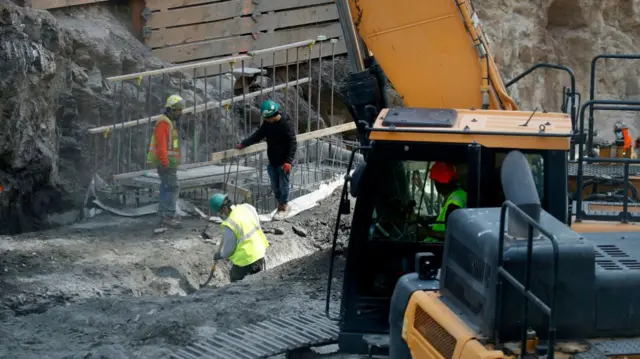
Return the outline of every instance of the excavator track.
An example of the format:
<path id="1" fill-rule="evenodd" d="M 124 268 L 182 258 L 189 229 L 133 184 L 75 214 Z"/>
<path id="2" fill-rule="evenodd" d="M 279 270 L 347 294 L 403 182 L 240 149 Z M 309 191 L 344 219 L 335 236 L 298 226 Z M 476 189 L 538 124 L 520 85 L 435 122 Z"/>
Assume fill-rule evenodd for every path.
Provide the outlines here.
<path id="1" fill-rule="evenodd" d="M 216 334 L 210 339 L 204 339 L 191 344 L 171 355 L 171 359 L 226 359 L 230 358 L 239 359 L 253 359 L 266 358 L 294 350 L 337 343 L 339 329 L 337 324 L 320 313 L 309 313 L 295 316 L 272 319 L 247 326 Z"/>

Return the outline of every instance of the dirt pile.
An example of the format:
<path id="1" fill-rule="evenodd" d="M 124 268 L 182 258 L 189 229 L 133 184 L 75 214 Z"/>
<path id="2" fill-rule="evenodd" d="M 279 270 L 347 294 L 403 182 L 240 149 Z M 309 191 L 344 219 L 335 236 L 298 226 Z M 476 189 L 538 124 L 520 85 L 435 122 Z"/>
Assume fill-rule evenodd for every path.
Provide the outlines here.
<path id="1" fill-rule="evenodd" d="M 474 5 L 482 22 L 498 65 L 506 82 L 538 62 L 552 62 L 570 67 L 576 75 L 578 90 L 582 95 L 583 103 L 589 99 L 590 64 L 593 57 L 602 53 L 616 54 L 640 52 L 640 24 L 639 17 L 640 7 L 634 2 L 619 0 L 548 0 L 538 1 L 474 0 Z M 622 99 L 637 100 L 640 96 L 640 68 L 635 60 L 606 60 L 598 63 L 596 83 L 596 99 Z M 555 111 L 559 110 L 562 99 L 562 85 L 569 86 L 569 80 L 566 74 L 551 70 L 541 70 L 536 76 L 532 75 L 515 85 L 511 92 L 525 108 Z M 640 124 L 635 113 L 598 112 L 596 116 L 596 124 L 605 139 L 613 140 L 613 124 L 618 117 L 625 119 L 635 137 L 640 135 Z"/>
<path id="2" fill-rule="evenodd" d="M 339 189 L 318 206 L 287 221 L 267 222 L 263 226 L 271 244 L 267 256 L 268 271 L 228 285 L 229 262 L 218 264 L 215 280 L 206 288 L 196 291 L 208 276 L 213 254 L 221 234 L 220 225 L 209 226 L 201 220 L 186 221 L 183 229 L 152 237 L 153 218 L 126 219 L 104 215 L 74 225 L 27 235 L 0 237 L 0 316 L 0 336 L 7 339 L 0 344 L 0 358 L 90 358 L 101 353 L 107 358 L 167 358 L 170 349 L 180 346 L 203 335 L 280 315 L 323 309 L 328 264 L 327 249 L 332 241 Z M 340 234 L 341 245 L 345 244 L 350 224 L 350 216 L 343 216 Z M 336 270 L 335 300 L 339 294 L 342 263 L 339 259 Z"/>

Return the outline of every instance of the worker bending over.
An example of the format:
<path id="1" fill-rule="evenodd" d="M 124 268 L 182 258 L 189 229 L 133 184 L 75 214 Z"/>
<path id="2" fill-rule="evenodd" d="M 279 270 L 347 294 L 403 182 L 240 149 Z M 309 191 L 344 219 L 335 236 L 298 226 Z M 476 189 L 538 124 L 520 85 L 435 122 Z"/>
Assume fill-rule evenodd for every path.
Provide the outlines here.
<path id="1" fill-rule="evenodd" d="M 223 242 L 221 248 L 214 256 L 214 260 L 227 259 L 232 262 L 230 277 L 231 282 L 242 280 L 245 276 L 257 273 L 265 269 L 265 254 L 269 244 L 261 228 L 258 214 L 254 207 L 248 204 L 233 205 L 231 201 L 226 194 L 214 194 L 209 201 L 212 212 L 218 214 L 223 220 L 222 224 L 223 230 Z"/>
<path id="2" fill-rule="evenodd" d="M 178 122 L 185 107 L 185 102 L 179 95 L 173 95 L 167 98 L 164 112 L 157 121 L 150 141 L 150 145 L 146 162 L 156 167 L 160 180 L 158 213 L 160 217 L 160 225 L 177 228 L 182 226 L 176 216 L 176 203 L 179 193 L 179 187 L 177 175 L 178 166 L 180 165 L 180 152 L 178 132 Z"/>
<path id="3" fill-rule="evenodd" d="M 428 230 L 425 242 L 441 242 L 445 240 L 446 223 L 449 216 L 454 210 L 461 208 L 465 208 L 467 204 L 467 193 L 458 185 L 458 177 L 456 169 L 454 165 L 446 162 L 436 162 L 431 169 L 430 174 L 430 179 L 434 182 L 436 190 L 445 198 L 445 202 L 439 214 Z"/>
<path id="4" fill-rule="evenodd" d="M 261 126 L 251 135 L 236 146 L 237 149 L 241 149 L 257 143 L 266 138 L 267 146 L 267 154 L 269 162 L 267 166 L 267 171 L 270 178 L 271 187 L 278 204 L 276 214 L 283 214 L 288 208 L 288 202 L 290 187 L 290 175 L 297 148 L 297 144 L 295 126 L 289 117 L 279 111 L 280 106 L 275 101 L 267 100 L 261 104 L 261 113 L 264 120 Z"/>

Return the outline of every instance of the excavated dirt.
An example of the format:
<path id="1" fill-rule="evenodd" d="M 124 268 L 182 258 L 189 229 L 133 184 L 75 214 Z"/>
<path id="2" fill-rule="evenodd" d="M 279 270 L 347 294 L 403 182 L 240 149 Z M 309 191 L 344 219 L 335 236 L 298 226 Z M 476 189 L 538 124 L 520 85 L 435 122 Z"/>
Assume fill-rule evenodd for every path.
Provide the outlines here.
<path id="1" fill-rule="evenodd" d="M 293 314 L 311 310 L 324 310 L 329 249 L 334 227 L 338 190 L 318 206 L 290 220 L 264 223 L 266 233 L 276 228 L 284 231 L 281 235 L 267 234 L 271 245 L 267 257 L 267 271 L 228 285 L 228 261 L 218 266 L 215 278 L 207 288 L 198 289 L 208 276 L 216 241 L 221 233 L 219 225 L 210 226 L 202 220 L 185 220 L 185 228 L 155 236 L 151 235 L 154 219 L 126 219 L 101 215 L 86 222 L 53 230 L 14 237 L 0 237 L 0 338 L 0 358 L 167 358 L 170 351 L 202 336 L 280 315 Z M 338 257 L 333 299 L 338 299 L 343 261 Z M 350 216 L 344 216 L 341 225 L 340 243 L 344 243 L 350 222 Z M 293 226 L 306 231 L 306 238 L 294 233 Z"/>

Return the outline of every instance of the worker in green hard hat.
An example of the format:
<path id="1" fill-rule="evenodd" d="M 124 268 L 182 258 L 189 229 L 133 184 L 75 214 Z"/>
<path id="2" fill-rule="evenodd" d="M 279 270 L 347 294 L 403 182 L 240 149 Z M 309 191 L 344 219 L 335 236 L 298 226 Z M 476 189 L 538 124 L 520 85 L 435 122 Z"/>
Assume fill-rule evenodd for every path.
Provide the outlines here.
<path id="1" fill-rule="evenodd" d="M 286 115 L 280 112 L 280 105 L 272 100 L 265 100 L 261 106 L 261 114 L 264 120 L 261 126 L 251 135 L 239 143 L 236 148 L 241 149 L 257 143 L 266 138 L 267 146 L 267 154 L 269 162 L 267 169 L 270 179 L 271 187 L 277 201 L 277 213 L 283 213 L 288 209 L 288 205 L 290 185 L 290 175 L 297 148 L 297 144 L 295 128 L 292 120 Z"/>
<path id="2" fill-rule="evenodd" d="M 234 205 L 226 194 L 215 194 L 208 200 L 212 212 L 219 215 L 223 220 L 221 225 L 223 229 L 223 241 L 219 251 L 215 253 L 214 260 L 227 259 L 232 262 L 230 277 L 231 282 L 242 280 L 245 276 L 257 273 L 264 270 L 266 266 L 265 259 L 266 249 L 270 246 L 260 225 L 259 215 L 254 207 L 249 204 Z"/>
<path id="3" fill-rule="evenodd" d="M 166 100 L 164 113 L 157 120 L 154 131 L 151 138 L 146 162 L 156 167 L 160 179 L 159 198 L 159 208 L 158 212 L 160 219 L 160 225 L 176 228 L 182 226 L 175 213 L 177 199 L 179 194 L 179 186 L 177 172 L 181 160 L 178 130 L 178 122 L 185 107 L 185 101 L 180 95 L 171 95 Z"/>

